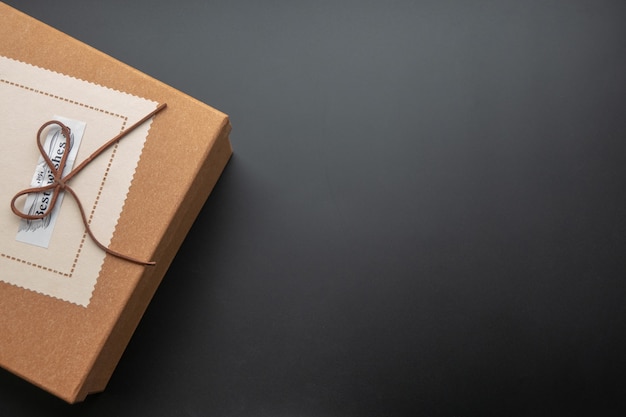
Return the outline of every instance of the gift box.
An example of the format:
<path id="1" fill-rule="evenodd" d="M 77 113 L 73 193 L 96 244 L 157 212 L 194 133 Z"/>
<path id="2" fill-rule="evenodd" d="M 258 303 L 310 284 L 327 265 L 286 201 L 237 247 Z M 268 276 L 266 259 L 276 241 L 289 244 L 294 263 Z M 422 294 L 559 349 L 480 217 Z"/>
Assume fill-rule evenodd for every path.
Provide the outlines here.
<path id="1" fill-rule="evenodd" d="M 232 154 L 229 138 L 230 122 L 224 114 L 0 2 L 0 124 L 5 161 L 0 167 L 3 180 L 0 186 L 0 366 L 71 403 L 84 400 L 88 394 L 103 391 L 141 317 L 192 224 Z M 72 176 L 66 176 L 109 140 L 111 144 Z M 21 213 L 47 213 L 44 219 L 23 219 L 12 211 L 10 202 Z M 20 192 L 35 187 L 38 191 L 15 198 Z M 54 195 L 59 195 L 53 208 L 48 207 Z M 46 163 L 41 153 L 47 154 L 51 164 Z"/>

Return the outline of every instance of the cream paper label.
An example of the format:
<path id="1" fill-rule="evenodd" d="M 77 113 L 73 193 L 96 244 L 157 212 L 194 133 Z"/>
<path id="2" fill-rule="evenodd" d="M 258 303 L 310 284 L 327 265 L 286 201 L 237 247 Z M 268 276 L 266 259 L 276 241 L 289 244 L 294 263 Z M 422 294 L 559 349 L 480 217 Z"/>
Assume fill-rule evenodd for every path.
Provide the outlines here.
<path id="1" fill-rule="evenodd" d="M 86 307 L 90 299 L 106 254 L 87 237 L 77 206 L 72 197 L 65 196 L 56 219 L 56 224 L 47 248 L 36 246 L 18 241 L 15 236 L 22 220 L 10 210 L 10 201 L 17 192 L 28 187 L 40 156 L 36 141 L 39 127 L 57 115 L 85 122 L 85 129 L 76 159 L 77 165 L 101 145 L 157 107 L 157 103 L 0 56 L 0 141 L 3 150 L 0 187 L 0 281 Z M 121 212 L 150 127 L 150 122 L 146 122 L 93 161 L 69 182 L 87 211 L 92 230 L 101 242 L 108 246 Z"/>

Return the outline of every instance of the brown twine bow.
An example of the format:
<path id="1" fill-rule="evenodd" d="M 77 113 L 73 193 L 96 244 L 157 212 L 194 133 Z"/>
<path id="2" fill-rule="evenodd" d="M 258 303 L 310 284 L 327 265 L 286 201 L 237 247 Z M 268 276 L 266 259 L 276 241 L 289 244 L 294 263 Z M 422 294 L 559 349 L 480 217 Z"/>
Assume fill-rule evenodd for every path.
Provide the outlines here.
<path id="1" fill-rule="evenodd" d="M 47 185 L 25 189 L 17 193 L 11 201 L 11 209 L 17 216 L 27 220 L 40 220 L 50 214 L 55 205 L 61 191 L 66 191 L 72 195 L 78 206 L 86 231 L 96 245 L 110 255 L 141 265 L 155 265 L 155 261 L 144 261 L 131 257 L 108 248 L 95 237 L 91 229 L 84 209 L 76 193 L 67 183 L 94 159 L 119 140 L 151 118 L 166 107 L 164 103 L 135 123 L 105 143 L 64 177 L 63 173 L 70 150 L 70 129 L 62 123 L 54 120 L 44 123 L 40 128 L 37 134 L 37 145 L 42 156 L 53 176 L 53 181 Z M 60 127 L 67 148 L 63 155 L 57 168 L 44 149 L 41 138 L 44 129 L 54 123 Z M 41 214 L 27 214 L 18 209 L 15 204 L 17 199 L 27 194 L 44 192 L 50 190 L 54 190 L 48 208 Z"/>

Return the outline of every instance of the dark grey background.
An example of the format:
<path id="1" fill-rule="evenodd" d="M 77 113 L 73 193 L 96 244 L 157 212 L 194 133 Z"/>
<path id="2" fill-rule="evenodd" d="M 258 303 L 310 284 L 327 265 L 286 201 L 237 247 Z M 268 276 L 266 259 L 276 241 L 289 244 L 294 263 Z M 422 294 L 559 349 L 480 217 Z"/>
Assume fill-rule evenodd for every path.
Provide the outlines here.
<path id="1" fill-rule="evenodd" d="M 169 271 L 105 391 L 76 406 L 67 405 L 4 371 L 0 371 L 0 415 L 186 416 L 459 416 L 624 415 L 626 408 L 626 163 L 626 3 L 622 1 L 265 1 L 12 1 L 7 3 L 231 115 L 233 126 L 232 141 L 236 152 Z"/>

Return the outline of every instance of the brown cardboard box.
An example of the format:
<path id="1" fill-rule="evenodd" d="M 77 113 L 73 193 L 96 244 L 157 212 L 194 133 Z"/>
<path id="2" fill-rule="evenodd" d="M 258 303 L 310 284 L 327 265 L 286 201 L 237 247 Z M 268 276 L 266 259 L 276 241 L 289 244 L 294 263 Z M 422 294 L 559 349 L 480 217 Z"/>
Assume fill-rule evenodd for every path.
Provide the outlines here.
<path id="1" fill-rule="evenodd" d="M 167 103 L 167 109 L 154 118 L 125 204 L 110 245 L 112 249 L 144 259 L 155 259 L 156 266 L 144 267 L 107 255 L 88 306 L 81 306 L 0 282 L 0 365 L 70 403 L 84 400 L 87 395 L 104 389 L 134 330 L 181 243 L 232 153 L 229 141 L 230 124 L 226 115 L 0 2 L 0 55 L 162 103 Z M 159 204 L 152 204 L 154 183 L 170 191 L 159 195 Z M 0 210 L 8 210 L 8 202 L 2 201 Z M 8 238 L 0 233 L 0 239 Z"/>

